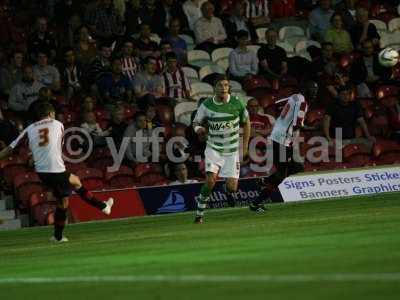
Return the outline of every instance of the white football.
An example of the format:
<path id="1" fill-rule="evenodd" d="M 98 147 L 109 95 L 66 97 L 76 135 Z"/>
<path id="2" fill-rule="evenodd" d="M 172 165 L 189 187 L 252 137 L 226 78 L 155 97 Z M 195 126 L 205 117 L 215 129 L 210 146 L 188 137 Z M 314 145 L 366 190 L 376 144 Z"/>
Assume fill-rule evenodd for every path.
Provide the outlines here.
<path id="1" fill-rule="evenodd" d="M 387 67 L 392 67 L 396 65 L 399 61 L 399 52 L 392 48 L 390 48 L 389 47 L 384 49 L 379 53 L 379 62 L 382 66 Z"/>

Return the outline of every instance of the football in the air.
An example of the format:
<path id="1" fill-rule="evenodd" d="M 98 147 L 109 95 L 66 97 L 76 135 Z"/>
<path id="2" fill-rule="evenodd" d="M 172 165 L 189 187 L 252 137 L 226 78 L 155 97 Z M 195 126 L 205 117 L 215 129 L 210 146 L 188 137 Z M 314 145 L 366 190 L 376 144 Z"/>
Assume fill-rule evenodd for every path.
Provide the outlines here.
<path id="1" fill-rule="evenodd" d="M 387 67 L 392 67 L 396 65 L 399 61 L 399 52 L 392 48 L 389 47 L 384 49 L 379 53 L 379 62 L 382 66 Z"/>

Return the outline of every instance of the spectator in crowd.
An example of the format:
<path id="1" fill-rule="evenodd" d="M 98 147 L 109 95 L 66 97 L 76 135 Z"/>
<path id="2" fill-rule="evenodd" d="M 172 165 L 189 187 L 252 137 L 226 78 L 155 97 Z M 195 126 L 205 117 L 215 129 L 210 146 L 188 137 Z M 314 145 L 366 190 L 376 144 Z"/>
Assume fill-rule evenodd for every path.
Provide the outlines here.
<path id="1" fill-rule="evenodd" d="M 183 5 L 183 9 L 188 21 L 189 29 L 193 32 L 195 28 L 195 24 L 202 16 L 201 7 L 203 3 L 207 1 L 208 0 L 186 0 Z"/>
<path id="2" fill-rule="evenodd" d="M 269 15 L 268 0 L 247 0 L 243 1 L 246 6 L 246 16 L 254 27 L 267 27 L 270 23 L 271 21 Z"/>
<path id="3" fill-rule="evenodd" d="M 174 0 L 160 0 L 160 4 L 156 10 L 155 15 L 155 19 L 158 25 L 154 27 L 154 32 L 160 36 L 164 35 L 167 30 L 169 26 L 170 22 L 173 18 L 178 19 L 185 29 L 187 26 L 187 20 L 181 4 Z"/>
<path id="4" fill-rule="evenodd" d="M 227 37 L 225 30 L 222 23 L 221 19 L 214 16 L 214 5 L 208 1 L 203 3 L 201 7 L 202 13 L 202 17 L 195 23 L 194 27 L 194 31 L 196 39 L 197 46 L 196 48 L 204 50 L 210 53 L 220 45 L 224 43 Z"/>
<path id="5" fill-rule="evenodd" d="M 2 94 L 9 95 L 11 88 L 17 83 L 21 82 L 23 74 L 24 54 L 20 51 L 16 51 L 12 54 L 10 63 L 0 67 L 0 93 Z"/>
<path id="6" fill-rule="evenodd" d="M 356 10 L 355 8 L 356 0 L 346 0 L 339 2 L 336 6 L 336 11 L 337 11 L 341 14 L 344 26 L 344 29 L 350 32 L 351 29 L 355 22 Z"/>
<path id="7" fill-rule="evenodd" d="M 330 20 L 334 12 L 331 8 L 331 0 L 319 0 L 318 5 L 315 9 L 312 10 L 309 16 L 309 27 L 310 33 L 312 38 L 320 42 L 322 42 L 327 31 L 330 25 Z"/>
<path id="8" fill-rule="evenodd" d="M 92 96 L 88 95 L 82 95 L 83 102 L 82 103 L 81 113 L 84 114 L 88 112 L 94 112 L 96 104 L 96 102 L 94 98 Z"/>
<path id="9" fill-rule="evenodd" d="M 94 146 L 105 146 L 106 142 L 105 137 L 109 135 L 111 130 L 107 130 L 103 131 L 99 124 L 97 123 L 95 113 L 93 112 L 87 112 L 83 114 L 83 121 L 85 121 L 81 124 L 81 128 L 85 130 L 91 137 L 93 141 Z"/>
<path id="10" fill-rule="evenodd" d="M 59 91 L 61 86 L 60 78 L 60 74 L 57 68 L 53 66 L 48 64 L 48 53 L 44 50 L 38 50 L 37 54 L 38 62 L 37 64 L 33 66 L 33 71 L 35 79 L 39 81 L 44 86 L 48 87 L 54 91 Z"/>
<path id="11" fill-rule="evenodd" d="M 157 72 L 158 74 L 162 74 L 164 71 L 166 67 L 167 63 L 167 56 L 168 54 L 173 52 L 172 46 L 170 42 L 166 41 L 162 41 L 160 44 L 160 46 L 159 57 L 155 57 L 157 58 Z"/>
<path id="12" fill-rule="evenodd" d="M 171 184 L 168 185 L 174 185 L 187 184 L 196 183 L 199 181 L 192 179 L 188 179 L 188 170 L 185 163 L 178 163 L 180 164 L 175 164 L 173 168 L 174 174 L 174 175 L 176 178 L 176 180 L 169 183 Z"/>
<path id="13" fill-rule="evenodd" d="M 81 91 L 82 85 L 82 74 L 83 70 L 80 64 L 76 62 L 76 57 L 73 48 L 68 47 L 63 50 L 64 58 L 64 65 L 62 66 L 61 73 L 62 83 L 63 87 L 66 91 L 67 99 L 69 99 Z"/>
<path id="14" fill-rule="evenodd" d="M 111 121 L 109 125 L 111 131 L 110 132 L 110 136 L 113 140 L 117 150 L 119 149 L 122 143 L 125 131 L 128 126 L 128 125 L 125 120 L 125 115 L 123 106 L 116 106 L 113 110 L 111 114 Z"/>
<path id="15" fill-rule="evenodd" d="M 91 62 L 88 69 L 85 77 L 86 79 L 86 84 L 90 86 L 100 80 L 103 75 L 111 71 L 111 62 L 110 60 L 112 52 L 111 46 L 107 43 L 104 43 L 99 46 L 99 53 Z"/>
<path id="16" fill-rule="evenodd" d="M 155 99 L 164 96 L 164 89 L 162 81 L 161 76 L 156 74 L 157 62 L 155 57 L 149 56 L 144 59 L 144 70 L 138 73 L 137 74 L 134 81 L 134 90 L 137 101 L 137 104 L 140 109 L 143 109 L 146 105 L 155 103 Z"/>
<path id="17" fill-rule="evenodd" d="M 119 102 L 125 102 L 130 103 L 133 99 L 133 87 L 131 82 L 127 76 L 122 73 L 122 66 L 120 58 L 114 58 L 112 61 L 111 73 L 106 73 L 97 83 L 98 89 L 102 98 L 103 102 L 109 106 L 113 106 Z"/>
<path id="18" fill-rule="evenodd" d="M 229 71 L 233 79 L 242 82 L 246 79 L 258 73 L 258 62 L 257 55 L 255 52 L 248 49 L 247 46 L 249 42 L 248 32 L 244 30 L 240 30 L 236 35 L 236 39 L 238 44 L 237 48 L 232 51 L 229 56 Z"/>
<path id="19" fill-rule="evenodd" d="M 378 59 L 378 53 L 374 51 L 374 46 L 372 40 L 364 40 L 362 44 L 363 48 L 363 55 L 354 61 L 351 68 L 350 73 L 350 78 L 351 82 L 355 84 L 357 89 L 357 93 L 359 97 L 373 97 L 373 93 L 371 92 L 371 88 L 375 86 L 379 81 L 389 80 L 391 76 L 391 69 L 381 66 Z"/>
<path id="20" fill-rule="evenodd" d="M 178 62 L 181 65 L 185 65 L 187 61 L 187 46 L 186 41 L 179 36 L 181 27 L 179 19 L 174 18 L 176 19 L 171 19 L 168 34 L 163 38 L 162 42 L 166 42 L 170 43 L 171 46 L 173 51 L 177 54 Z"/>
<path id="21" fill-rule="evenodd" d="M 267 44 L 262 46 L 258 51 L 258 55 L 260 75 L 262 75 L 268 79 L 277 79 L 287 74 L 288 67 L 287 66 L 287 58 L 286 51 L 282 48 L 276 45 L 278 37 L 278 34 L 276 30 L 270 27 L 265 33 Z"/>
<path id="22" fill-rule="evenodd" d="M 355 49 L 361 49 L 362 45 L 365 40 L 371 40 L 374 46 L 375 47 L 379 48 L 379 41 L 380 37 L 377 31 L 376 27 L 373 23 L 369 22 L 368 15 L 368 10 L 363 7 L 358 7 L 356 10 L 356 20 L 355 24 L 351 27 L 350 33 L 353 45 Z"/>
<path id="23" fill-rule="evenodd" d="M 30 104 L 27 115 L 26 120 L 28 120 L 32 122 L 38 121 L 40 119 L 37 115 L 37 108 L 44 103 L 49 103 L 55 108 L 56 114 L 56 119 L 62 121 L 64 120 L 64 111 L 62 106 L 55 98 L 51 89 L 47 87 L 42 87 L 39 91 L 39 95 L 37 100 Z"/>
<path id="24" fill-rule="evenodd" d="M 23 74 L 22 81 L 13 86 L 10 93 L 8 102 L 8 106 L 9 110 L 16 112 L 26 112 L 31 104 L 37 100 L 39 96 L 39 91 L 44 85 L 35 79 L 32 66 L 27 64 L 23 68 Z"/>
<path id="25" fill-rule="evenodd" d="M 125 17 L 124 15 L 125 25 L 126 29 L 125 36 L 132 36 L 138 32 L 140 26 L 141 18 L 140 11 L 141 5 L 140 0 L 129 0 L 125 2 Z"/>
<path id="26" fill-rule="evenodd" d="M 331 18 L 331 22 L 332 26 L 327 31 L 325 37 L 325 41 L 333 44 L 333 50 L 335 54 L 343 54 L 351 52 L 353 50 L 353 46 L 351 40 L 350 35 L 343 27 L 342 17 L 339 13 L 334 13 Z"/>
<path id="27" fill-rule="evenodd" d="M 140 26 L 140 33 L 136 43 L 135 43 L 139 51 L 140 58 L 143 59 L 147 57 L 148 56 L 156 56 L 155 52 L 159 50 L 157 49 L 159 48 L 157 43 L 151 39 L 151 29 L 150 24 L 146 23 L 142 23 Z"/>
<path id="28" fill-rule="evenodd" d="M 116 11 L 113 5 L 113 0 L 103 0 L 99 2 L 93 14 L 89 20 L 89 22 L 92 31 L 96 33 L 96 39 L 100 39 L 109 43 L 115 40 L 119 36 L 123 34 L 123 27 L 122 20 L 120 16 Z"/>
<path id="29" fill-rule="evenodd" d="M 166 57 L 167 63 L 165 70 L 162 76 L 164 82 L 163 87 L 164 85 L 164 94 L 168 97 L 178 99 L 186 99 L 190 98 L 191 92 L 190 83 L 188 79 L 182 69 L 178 67 L 177 55 L 173 52 L 168 53 Z"/>
<path id="30" fill-rule="evenodd" d="M 144 111 L 146 117 L 147 127 L 147 128 L 152 129 L 158 126 L 158 123 L 156 119 L 157 114 L 156 113 L 156 109 L 155 105 L 150 105 L 147 105 L 143 111 Z"/>
<path id="31" fill-rule="evenodd" d="M 255 34 L 253 34 L 253 29 L 246 16 L 246 3 L 238 1 L 233 5 L 233 10 L 231 16 L 225 19 L 224 25 L 229 41 L 231 45 L 237 45 L 237 34 L 239 31 L 243 31 L 247 32 L 249 38 L 251 39 L 255 38 Z"/>
<path id="32" fill-rule="evenodd" d="M 95 41 L 91 36 L 89 27 L 85 25 L 82 25 L 78 30 L 78 39 L 76 43 L 75 44 L 75 50 L 77 61 L 86 69 L 88 66 L 92 61 L 97 54 L 97 50 L 96 48 Z"/>
<path id="33" fill-rule="evenodd" d="M 268 117 L 267 115 L 259 113 L 260 106 L 258 100 L 255 98 L 251 98 L 247 103 L 247 107 L 249 114 L 251 125 L 251 138 L 255 137 L 260 136 L 265 138 L 269 136 L 272 130 L 274 123 L 273 117 Z"/>
<path id="34" fill-rule="evenodd" d="M 28 49 L 32 59 L 35 61 L 38 59 L 38 54 L 39 50 L 44 51 L 50 55 L 50 59 L 53 59 L 56 55 L 56 50 L 57 48 L 56 41 L 52 33 L 48 29 L 48 21 L 46 17 L 41 16 L 36 19 L 36 30 L 29 38 L 28 45 Z"/>
<path id="35" fill-rule="evenodd" d="M 133 124 L 129 125 L 126 129 L 124 134 L 124 138 L 129 138 L 130 140 L 129 144 L 125 153 L 127 159 L 132 162 L 148 162 L 152 155 L 151 146 L 152 129 L 147 128 L 147 123 L 145 114 L 142 112 L 138 112 L 135 116 L 135 120 Z"/>
<path id="36" fill-rule="evenodd" d="M 311 65 L 311 78 L 316 81 L 320 81 L 324 76 L 330 76 L 330 77 L 334 76 L 337 71 L 337 63 L 333 55 L 334 51 L 333 50 L 333 44 L 329 42 L 324 42 L 321 46 L 321 55 L 314 60 Z"/>
<path id="37" fill-rule="evenodd" d="M 373 144 L 376 141 L 374 137 L 370 135 L 368 128 L 362 114 L 362 109 L 360 103 L 357 101 L 352 101 L 352 87 L 348 85 L 340 87 L 338 94 L 339 95 L 337 100 L 329 105 L 324 116 L 323 127 L 324 133 L 330 144 L 339 143 L 336 130 L 341 130 L 342 145 L 345 146 L 352 143 L 362 143 L 371 149 Z M 366 138 L 356 138 L 356 127 L 360 125 Z"/>
<path id="38" fill-rule="evenodd" d="M 128 77 L 131 83 L 133 84 L 134 78 L 139 69 L 140 64 L 139 61 L 138 57 L 136 57 L 136 53 L 134 51 L 134 44 L 132 40 L 128 39 L 124 41 L 122 49 L 122 55 L 121 59 L 122 69 L 123 74 Z"/>
<path id="39" fill-rule="evenodd" d="M 144 23 L 149 25 L 150 31 L 151 32 L 156 32 L 157 30 L 158 20 L 156 19 L 157 9 L 159 9 L 159 6 L 156 0 L 149 0 L 145 1 L 142 1 L 140 13 L 140 18 L 142 22 L 142 24 Z"/>

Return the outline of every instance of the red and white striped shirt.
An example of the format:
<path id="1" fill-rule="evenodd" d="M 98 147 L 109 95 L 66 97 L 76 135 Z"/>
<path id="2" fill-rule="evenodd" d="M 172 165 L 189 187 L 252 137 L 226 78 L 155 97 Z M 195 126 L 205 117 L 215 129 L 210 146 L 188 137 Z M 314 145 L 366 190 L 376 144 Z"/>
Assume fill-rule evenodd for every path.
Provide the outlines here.
<path id="1" fill-rule="evenodd" d="M 134 57 L 122 57 L 121 59 L 122 67 L 122 71 L 124 75 L 125 75 L 133 82 L 135 74 L 137 73 L 139 68 L 138 65 L 137 59 Z"/>
<path id="2" fill-rule="evenodd" d="M 286 146 L 291 146 L 297 137 L 299 133 L 299 131 L 295 129 L 304 125 L 304 121 L 308 106 L 303 95 L 299 94 L 294 94 L 288 98 L 280 100 L 279 102 L 286 102 L 279 117 L 278 117 L 271 133 L 271 139 L 276 142 Z"/>
<path id="3" fill-rule="evenodd" d="M 188 79 L 182 70 L 179 68 L 174 72 L 170 72 L 166 71 L 161 75 L 163 76 L 165 95 L 172 98 L 182 99 L 189 98 L 190 94 L 191 87 Z"/>

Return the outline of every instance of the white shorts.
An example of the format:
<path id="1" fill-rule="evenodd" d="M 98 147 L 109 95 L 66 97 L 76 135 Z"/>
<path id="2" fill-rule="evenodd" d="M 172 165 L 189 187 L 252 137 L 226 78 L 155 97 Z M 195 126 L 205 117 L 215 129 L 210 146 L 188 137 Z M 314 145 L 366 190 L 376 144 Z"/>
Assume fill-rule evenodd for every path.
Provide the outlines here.
<path id="1" fill-rule="evenodd" d="M 209 147 L 206 147 L 205 154 L 205 165 L 206 172 L 209 172 L 217 174 L 222 178 L 239 178 L 240 170 L 240 161 L 238 152 L 231 154 L 227 155 L 223 155 L 219 152 Z"/>

